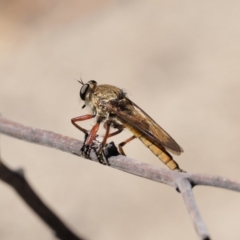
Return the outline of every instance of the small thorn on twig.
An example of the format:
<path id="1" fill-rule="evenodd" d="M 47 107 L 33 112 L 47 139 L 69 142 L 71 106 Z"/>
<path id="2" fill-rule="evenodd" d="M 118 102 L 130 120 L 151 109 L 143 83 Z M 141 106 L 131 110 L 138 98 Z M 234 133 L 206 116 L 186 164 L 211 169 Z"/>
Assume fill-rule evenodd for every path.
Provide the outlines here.
<path id="1" fill-rule="evenodd" d="M 13 171 L 20 177 L 23 178 L 24 176 L 24 169 L 23 168 L 19 168 Z"/>

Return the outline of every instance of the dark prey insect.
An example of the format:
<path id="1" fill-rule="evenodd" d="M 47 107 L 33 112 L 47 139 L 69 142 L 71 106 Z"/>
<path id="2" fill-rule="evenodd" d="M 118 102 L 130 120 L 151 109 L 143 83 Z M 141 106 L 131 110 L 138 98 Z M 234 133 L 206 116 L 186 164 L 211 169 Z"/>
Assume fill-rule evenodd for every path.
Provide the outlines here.
<path id="1" fill-rule="evenodd" d="M 126 96 L 126 93 L 122 90 L 114 86 L 103 84 L 105 85 L 98 85 L 96 81 L 91 80 L 84 84 L 82 80 L 79 81 L 82 85 L 80 92 L 80 96 L 84 103 L 83 108 L 88 105 L 93 113 L 71 119 L 72 124 L 85 134 L 84 146 L 80 149 L 85 157 L 89 157 L 91 145 L 96 138 L 99 127 L 101 123 L 104 123 L 104 127 L 106 131 L 97 154 L 100 163 L 104 163 L 102 159 L 103 148 L 105 147 L 108 138 L 118 134 L 122 132 L 125 127 L 132 132 L 133 136 L 118 145 L 119 151 L 124 156 L 123 146 L 127 143 L 136 138 L 138 138 L 164 163 L 172 170 L 182 171 L 169 153 L 170 152 L 179 156 L 183 150 L 168 133 L 164 130 L 146 113 Z M 96 118 L 96 122 L 90 132 L 76 124 L 76 122 L 86 120 L 92 118 Z M 110 133 L 110 126 L 116 129 L 114 132 Z"/>

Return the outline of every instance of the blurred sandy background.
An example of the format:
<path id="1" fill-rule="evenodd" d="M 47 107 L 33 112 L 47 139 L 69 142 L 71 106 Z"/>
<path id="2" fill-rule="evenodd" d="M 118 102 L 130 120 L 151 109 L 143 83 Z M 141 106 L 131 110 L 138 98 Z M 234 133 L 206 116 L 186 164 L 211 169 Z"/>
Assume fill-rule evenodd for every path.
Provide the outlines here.
<path id="1" fill-rule="evenodd" d="M 175 158 L 186 171 L 220 175 L 240 180 L 240 161 L 239 157 L 240 139 L 240 26 L 240 2 L 231 0 L 227 1 L 153 1 L 94 0 L 86 1 L 29 1 L 25 0 L 5 1 L 1 0 L 0 8 L 0 111 L 5 117 L 29 126 L 46 129 L 75 138 L 82 139 L 84 135 L 71 125 L 70 119 L 86 113 L 79 99 L 80 84 L 75 81 L 81 77 L 86 81 L 93 79 L 101 83 L 113 84 L 127 90 L 130 98 L 148 112 L 185 150 L 183 155 Z M 23 167 L 30 182 L 43 199 L 56 211 L 75 232 L 92 240 L 197 239 L 196 235 L 180 195 L 170 187 L 143 179 L 55 150 L 27 143 L 1 135 L 1 152 L 6 164 L 13 168 Z M 213 239 L 240 239 L 240 194 L 226 190 L 204 187 L 198 187 L 194 189 L 199 207 Z M 0 182 L 0 240 L 55 239 L 51 232 L 17 196 L 11 188 Z M 126 153 L 133 158 L 163 167 L 162 163 L 147 150 L 137 139 L 125 147 Z M 127 132 L 116 137 L 116 143 L 131 135 Z M 92 127 L 93 122 L 89 121 L 83 124 L 88 128 Z"/>

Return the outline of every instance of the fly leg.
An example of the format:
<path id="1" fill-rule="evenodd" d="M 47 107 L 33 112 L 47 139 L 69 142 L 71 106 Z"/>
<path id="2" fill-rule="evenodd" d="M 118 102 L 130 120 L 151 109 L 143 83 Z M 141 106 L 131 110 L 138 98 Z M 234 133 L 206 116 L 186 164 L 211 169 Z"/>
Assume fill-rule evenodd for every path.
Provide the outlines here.
<path id="1" fill-rule="evenodd" d="M 102 158 L 104 156 L 106 164 L 109 165 L 108 158 L 109 156 L 118 155 L 118 152 L 113 142 L 111 145 L 111 143 L 107 145 L 109 147 L 106 152 L 106 149 L 104 149 L 106 146 L 107 139 L 118 134 L 122 132 L 124 127 L 121 125 L 116 125 L 115 123 L 113 127 L 118 128 L 118 130 L 112 133 L 110 133 L 110 127 L 112 123 L 110 120 L 109 120 L 104 123 L 104 127 L 106 130 L 103 140 L 100 145 L 99 149 L 97 153 L 98 160 L 102 162 L 103 161 Z M 113 153 L 114 151 L 114 155 Z"/>
<path id="2" fill-rule="evenodd" d="M 76 117 L 71 119 L 72 124 L 81 131 L 85 134 L 88 134 L 88 131 L 85 129 L 76 124 L 76 122 L 81 121 L 87 120 L 95 117 L 95 115 L 93 114 L 87 114 L 82 116 Z"/>
<path id="3" fill-rule="evenodd" d="M 124 141 L 122 142 L 118 145 L 119 151 L 121 154 L 126 156 L 125 152 L 123 150 L 123 146 L 131 141 L 137 137 L 134 135 Z"/>
<path id="4" fill-rule="evenodd" d="M 114 123 L 113 127 L 117 129 L 118 129 L 118 130 L 114 132 L 109 134 L 107 138 L 109 138 L 118 134 L 122 132 L 124 128 L 124 126 L 119 124 Z M 105 124 L 107 124 L 105 121 L 104 127 L 106 128 Z"/>
<path id="5" fill-rule="evenodd" d="M 107 139 L 109 135 L 111 123 L 111 121 L 107 121 L 104 123 L 104 127 L 106 130 L 104 137 L 101 143 L 100 144 L 98 151 L 96 152 L 99 163 L 101 163 L 105 165 L 109 165 L 109 163 L 107 159 L 105 160 L 107 161 L 104 161 L 103 156 L 103 148 L 105 147 Z"/>
<path id="6" fill-rule="evenodd" d="M 90 153 L 91 149 L 91 147 L 90 147 L 93 142 L 94 139 L 96 138 L 97 134 L 100 124 L 99 120 L 93 127 L 90 132 L 88 136 L 85 139 L 85 141 L 81 149 L 81 151 L 84 157 L 89 158 Z M 102 163 L 101 161 L 100 163 Z"/>
<path id="7" fill-rule="evenodd" d="M 80 126 L 76 124 L 76 122 L 81 121 L 87 120 L 95 117 L 95 115 L 93 114 L 88 114 L 86 115 L 85 115 L 77 117 L 71 119 L 72 124 L 81 131 L 85 134 L 84 141 L 83 145 L 81 149 L 82 154 L 86 157 L 89 157 L 90 151 L 90 146 L 89 146 L 92 142 L 95 137 L 98 130 L 99 126 L 100 123 L 98 123 L 94 126 L 90 132 L 90 134 L 88 134 L 88 131 Z"/>

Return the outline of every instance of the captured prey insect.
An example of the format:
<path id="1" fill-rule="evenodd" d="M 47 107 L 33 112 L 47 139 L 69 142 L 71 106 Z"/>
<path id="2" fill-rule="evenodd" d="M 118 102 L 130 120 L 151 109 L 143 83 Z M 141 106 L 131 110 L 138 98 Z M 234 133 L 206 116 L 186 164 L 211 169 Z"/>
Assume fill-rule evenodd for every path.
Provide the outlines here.
<path id="1" fill-rule="evenodd" d="M 93 114 L 88 114 L 71 119 L 72 124 L 85 134 L 85 140 L 81 152 L 85 157 L 89 157 L 91 146 L 96 137 L 101 123 L 104 123 L 104 127 L 106 131 L 97 153 L 97 155 L 99 162 L 104 164 L 102 157 L 104 148 L 106 145 L 107 139 L 120 133 L 126 128 L 134 135 L 118 145 L 119 151 L 124 156 L 123 146 L 127 143 L 136 138 L 138 138 L 164 163 L 172 170 L 182 171 L 169 153 L 170 152 L 179 156 L 183 150 L 168 133 L 161 128 L 152 118 L 126 96 L 126 94 L 123 90 L 111 85 L 98 85 L 96 81 L 91 80 L 84 84 L 82 80 L 77 82 L 82 84 L 80 92 L 80 98 L 85 102 L 82 108 L 89 106 Z M 90 132 L 76 124 L 76 122 L 86 120 L 92 118 L 96 118 L 96 122 Z M 110 126 L 117 130 L 111 133 L 110 133 Z"/>

